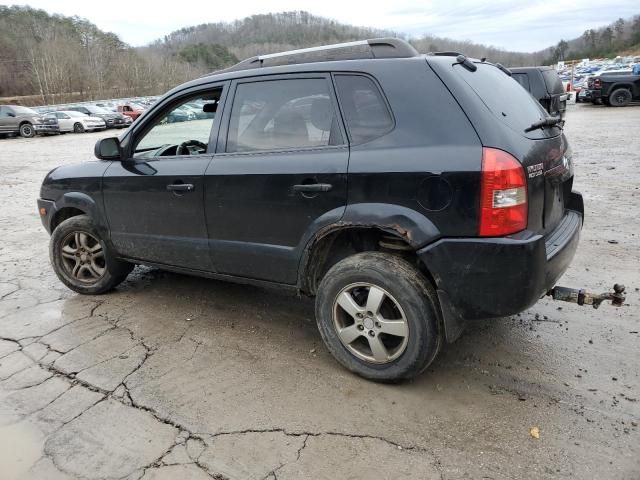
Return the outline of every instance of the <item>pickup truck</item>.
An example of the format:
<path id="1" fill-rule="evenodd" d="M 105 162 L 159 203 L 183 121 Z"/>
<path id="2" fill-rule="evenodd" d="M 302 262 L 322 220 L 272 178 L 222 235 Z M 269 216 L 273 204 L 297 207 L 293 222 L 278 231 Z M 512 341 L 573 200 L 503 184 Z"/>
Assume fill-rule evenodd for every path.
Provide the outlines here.
<path id="1" fill-rule="evenodd" d="M 640 75 L 631 73 L 627 74 L 610 74 L 604 73 L 599 76 L 588 79 L 588 87 L 590 99 L 594 103 L 602 103 L 608 106 L 621 107 L 629 105 L 633 101 L 640 101 Z"/>

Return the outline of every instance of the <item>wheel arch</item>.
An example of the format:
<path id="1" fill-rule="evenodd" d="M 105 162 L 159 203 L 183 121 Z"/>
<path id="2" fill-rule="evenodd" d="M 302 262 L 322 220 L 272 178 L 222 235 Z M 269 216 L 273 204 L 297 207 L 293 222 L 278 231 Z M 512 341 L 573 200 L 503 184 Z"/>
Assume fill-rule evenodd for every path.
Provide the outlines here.
<path id="1" fill-rule="evenodd" d="M 55 201 L 55 213 L 51 216 L 50 231 L 52 231 L 63 221 L 78 215 L 88 215 L 92 220 L 103 235 L 108 230 L 102 216 L 101 210 L 94 199 L 86 193 L 80 192 L 67 192 Z"/>
<path id="2" fill-rule="evenodd" d="M 298 271 L 298 290 L 302 293 L 314 295 L 323 276 L 333 265 L 347 256 L 365 251 L 389 251 L 410 259 L 436 288 L 432 275 L 415 253 L 418 249 L 440 238 L 440 231 L 427 217 L 416 211 L 404 206 L 375 203 L 349 204 L 342 218 L 319 229 L 306 244 Z"/>

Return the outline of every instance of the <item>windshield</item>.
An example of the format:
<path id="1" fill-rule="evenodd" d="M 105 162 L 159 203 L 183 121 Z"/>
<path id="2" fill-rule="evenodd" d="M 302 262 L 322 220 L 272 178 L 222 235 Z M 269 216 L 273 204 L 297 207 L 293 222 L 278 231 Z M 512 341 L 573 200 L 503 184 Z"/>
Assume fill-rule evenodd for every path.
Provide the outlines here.
<path id="1" fill-rule="evenodd" d="M 80 112 L 74 111 L 65 111 L 62 113 L 64 113 L 71 117 L 86 117 L 86 115 Z"/>
<path id="2" fill-rule="evenodd" d="M 472 72 L 457 63 L 454 69 L 473 90 L 492 113 L 502 122 L 518 133 L 522 134 L 526 128 L 548 116 L 540 104 L 513 78 L 507 75 L 492 64 L 484 63 L 475 63 L 477 70 Z M 526 135 L 538 138 L 541 134 L 539 130 Z"/>
<path id="3" fill-rule="evenodd" d="M 37 115 L 39 114 L 35 111 L 29 108 L 20 106 L 14 106 L 12 107 L 11 107 L 16 114 L 21 115 Z"/>
<path id="4" fill-rule="evenodd" d="M 130 103 L 129 105 L 135 110 L 144 110 L 144 107 L 136 103 Z"/>

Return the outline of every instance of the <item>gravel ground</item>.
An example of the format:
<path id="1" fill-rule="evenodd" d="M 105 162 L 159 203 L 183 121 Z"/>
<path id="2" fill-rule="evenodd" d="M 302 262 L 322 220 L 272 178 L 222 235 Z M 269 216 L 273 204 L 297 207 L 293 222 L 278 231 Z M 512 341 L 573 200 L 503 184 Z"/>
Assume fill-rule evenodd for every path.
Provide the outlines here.
<path id="1" fill-rule="evenodd" d="M 640 479 L 640 317 L 639 313 L 640 261 L 640 157 L 640 107 L 612 108 L 578 105 L 569 107 L 566 130 L 575 152 L 576 186 L 585 196 L 586 219 L 578 254 L 560 284 L 601 292 L 616 282 L 627 284 L 629 306 L 618 310 L 606 305 L 597 310 L 543 300 L 521 315 L 473 324 L 455 344 L 448 346 L 426 373 L 412 382 L 394 386 L 373 384 L 341 369 L 325 349 L 314 326 L 312 301 L 282 296 L 271 291 L 139 268 L 115 292 L 102 296 L 78 296 L 59 284 L 48 263 L 48 236 L 40 224 L 35 202 L 43 176 L 53 167 L 90 158 L 95 140 L 111 132 L 42 138 L 0 140 L 0 460 L 3 478 L 254 479 L 607 478 Z M 530 434 L 532 427 L 538 428 L 539 439 Z"/>

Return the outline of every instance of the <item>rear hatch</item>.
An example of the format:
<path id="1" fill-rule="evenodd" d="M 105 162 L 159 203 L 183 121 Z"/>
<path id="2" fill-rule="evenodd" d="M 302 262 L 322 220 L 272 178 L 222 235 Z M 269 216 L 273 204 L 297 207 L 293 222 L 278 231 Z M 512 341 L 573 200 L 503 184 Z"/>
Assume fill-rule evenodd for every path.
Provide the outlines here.
<path id="1" fill-rule="evenodd" d="M 540 233 L 552 230 L 563 217 L 565 209 L 565 199 L 568 200 L 573 176 L 568 146 L 560 128 L 556 126 L 548 126 L 525 131 L 535 123 L 548 118 L 547 112 L 519 83 L 494 65 L 482 62 L 474 62 L 477 69 L 473 71 L 459 64 L 453 64 L 452 69 L 478 97 L 491 114 L 489 122 L 484 121 L 479 131 L 483 146 L 501 149 L 511 154 L 523 165 L 527 182 L 528 220 L 528 229 Z M 486 114 L 476 123 L 486 119 Z"/>
<path id="2" fill-rule="evenodd" d="M 555 69 L 542 69 L 541 72 L 550 101 L 550 107 L 549 111 L 552 116 L 565 116 L 567 95 L 564 89 L 563 84 Z"/>

